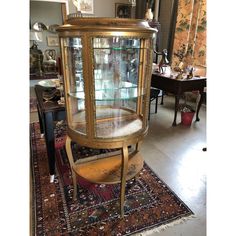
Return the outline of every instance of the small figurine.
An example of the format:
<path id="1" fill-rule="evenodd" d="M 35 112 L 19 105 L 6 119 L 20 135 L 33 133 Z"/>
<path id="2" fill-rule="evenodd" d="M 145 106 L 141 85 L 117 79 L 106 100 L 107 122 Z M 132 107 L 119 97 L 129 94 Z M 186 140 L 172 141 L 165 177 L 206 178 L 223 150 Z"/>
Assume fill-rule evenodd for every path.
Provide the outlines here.
<path id="1" fill-rule="evenodd" d="M 158 66 L 159 66 L 159 69 L 160 73 L 164 73 L 164 68 L 162 67 L 165 67 L 170 64 L 169 63 L 167 56 L 167 49 L 163 49 L 162 53 L 162 57 Z"/>
<path id="2" fill-rule="evenodd" d="M 193 69 L 195 68 L 191 67 L 188 75 L 187 74 L 187 79 L 191 79 L 193 76 Z"/>
<path id="3" fill-rule="evenodd" d="M 45 72 L 55 72 L 57 71 L 57 67 L 55 66 L 57 66 L 56 55 L 56 50 L 54 49 L 46 49 L 44 53 L 45 55 L 45 61 L 43 63 Z"/>
<path id="4" fill-rule="evenodd" d="M 181 72 L 177 75 L 176 79 L 178 80 L 182 80 L 183 78 L 183 72 Z"/>
<path id="5" fill-rule="evenodd" d="M 56 50 L 52 49 L 49 49 L 45 50 L 45 53 L 46 61 L 53 64 L 56 64 Z"/>

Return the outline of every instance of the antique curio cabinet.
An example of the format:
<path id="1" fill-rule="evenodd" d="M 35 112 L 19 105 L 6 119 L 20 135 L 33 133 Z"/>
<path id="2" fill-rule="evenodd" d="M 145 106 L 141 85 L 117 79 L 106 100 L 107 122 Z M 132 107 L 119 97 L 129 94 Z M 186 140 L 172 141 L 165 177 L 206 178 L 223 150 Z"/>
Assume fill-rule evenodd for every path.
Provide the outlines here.
<path id="1" fill-rule="evenodd" d="M 124 216 L 125 185 L 127 180 L 136 176 L 143 167 L 143 159 L 139 152 L 140 144 L 148 130 L 148 118 L 150 83 L 152 67 L 152 56 L 153 38 L 156 31 L 148 26 L 148 22 L 144 20 L 113 18 L 98 18 L 72 17 L 67 20 L 66 24 L 58 28 L 62 58 L 65 100 L 67 119 L 67 135 L 66 148 L 71 167 L 74 187 L 74 200 L 77 195 L 77 189 L 76 176 L 78 175 L 94 183 L 121 183 L 120 204 L 120 215 Z M 71 141 L 87 147 L 99 149 L 120 149 L 120 154 L 80 163 L 74 161 L 71 149 Z"/>

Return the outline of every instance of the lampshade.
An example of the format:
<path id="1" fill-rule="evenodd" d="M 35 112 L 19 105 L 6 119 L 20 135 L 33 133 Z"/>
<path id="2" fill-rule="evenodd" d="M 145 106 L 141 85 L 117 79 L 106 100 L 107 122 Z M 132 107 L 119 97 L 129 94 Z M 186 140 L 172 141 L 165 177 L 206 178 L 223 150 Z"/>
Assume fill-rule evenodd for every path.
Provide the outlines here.
<path id="1" fill-rule="evenodd" d="M 42 38 L 42 32 L 40 32 L 30 31 L 30 40 L 33 41 L 42 42 L 43 41 Z"/>

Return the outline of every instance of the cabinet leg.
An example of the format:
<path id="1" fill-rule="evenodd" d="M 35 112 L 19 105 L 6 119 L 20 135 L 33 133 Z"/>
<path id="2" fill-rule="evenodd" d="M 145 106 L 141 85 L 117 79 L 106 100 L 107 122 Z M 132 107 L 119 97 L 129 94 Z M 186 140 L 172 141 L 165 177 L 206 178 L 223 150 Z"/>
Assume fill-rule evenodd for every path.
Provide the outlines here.
<path id="1" fill-rule="evenodd" d="M 77 178 L 76 174 L 73 169 L 74 163 L 71 147 L 71 140 L 69 136 L 67 136 L 66 139 L 66 151 L 69 161 L 72 175 L 73 183 L 74 192 L 73 193 L 73 200 L 75 201 L 77 198 Z"/>
<path id="2" fill-rule="evenodd" d="M 125 146 L 122 151 L 123 151 L 122 160 L 121 178 L 121 185 L 120 202 L 120 212 L 122 219 L 124 216 L 124 209 L 125 193 L 126 181 L 126 177 L 128 166 L 128 148 L 129 147 Z"/>

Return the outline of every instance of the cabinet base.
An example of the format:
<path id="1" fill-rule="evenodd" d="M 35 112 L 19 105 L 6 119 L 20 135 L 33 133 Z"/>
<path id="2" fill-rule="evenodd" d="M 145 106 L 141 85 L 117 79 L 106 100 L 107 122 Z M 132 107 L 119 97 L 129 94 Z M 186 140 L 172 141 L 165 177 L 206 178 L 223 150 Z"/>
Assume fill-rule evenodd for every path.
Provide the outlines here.
<path id="1" fill-rule="evenodd" d="M 119 154 L 114 156 L 92 161 L 74 166 L 73 169 L 78 175 L 86 179 L 91 182 L 95 183 L 106 184 L 111 184 L 120 183 L 121 181 L 122 158 L 122 154 Z M 128 167 L 126 177 L 126 181 L 133 178 L 134 177 L 140 172 L 143 167 L 143 159 L 140 153 L 137 152 L 129 154 L 128 163 Z"/>

